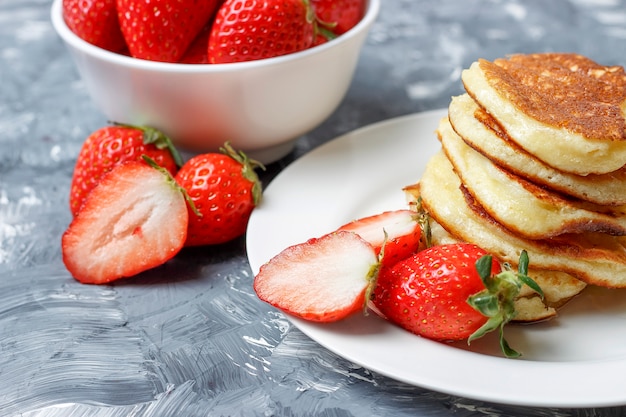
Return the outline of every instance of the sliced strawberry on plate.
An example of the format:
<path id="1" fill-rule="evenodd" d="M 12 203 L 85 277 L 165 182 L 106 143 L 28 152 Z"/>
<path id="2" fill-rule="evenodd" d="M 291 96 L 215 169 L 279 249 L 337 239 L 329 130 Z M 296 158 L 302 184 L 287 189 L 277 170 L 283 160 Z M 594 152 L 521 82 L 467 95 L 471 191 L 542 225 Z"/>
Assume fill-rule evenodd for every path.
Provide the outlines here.
<path id="1" fill-rule="evenodd" d="M 323 322 L 330 322 L 342 319 L 357 311 L 364 309 L 370 283 L 378 269 L 377 253 L 371 245 L 355 233 L 344 231 L 338 231 L 286 248 L 261 267 L 254 280 L 254 289 L 260 299 L 290 314 L 310 321 Z"/>
<path id="2" fill-rule="evenodd" d="M 123 277 L 129 277 L 162 264 L 178 253 L 183 246 L 186 238 L 188 222 L 188 213 L 184 193 L 165 169 L 161 168 L 156 169 L 142 162 L 130 161 L 116 167 L 103 177 L 86 199 L 83 207 L 62 236 L 62 248 L 63 260 L 69 272 L 80 282 L 92 284 L 104 284 Z"/>
<path id="3" fill-rule="evenodd" d="M 410 210 L 397 210 L 393 211 L 388 211 L 355 220 L 340 227 L 338 230 L 351 231 L 358 234 L 372 245 L 376 250 L 378 254 L 385 242 L 385 248 L 382 260 L 382 265 L 392 265 L 416 252 L 419 248 L 421 233 L 420 224 L 416 213 Z"/>

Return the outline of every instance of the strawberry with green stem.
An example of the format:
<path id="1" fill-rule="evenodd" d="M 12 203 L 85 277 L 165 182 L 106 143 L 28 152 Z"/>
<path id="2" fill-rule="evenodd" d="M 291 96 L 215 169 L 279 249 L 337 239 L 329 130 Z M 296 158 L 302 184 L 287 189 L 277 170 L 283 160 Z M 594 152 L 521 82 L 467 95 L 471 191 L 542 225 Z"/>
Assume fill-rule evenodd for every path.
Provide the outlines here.
<path id="1" fill-rule="evenodd" d="M 290 314 L 309 320 L 325 322 L 339 320 L 358 310 L 355 305 L 368 306 L 379 315 L 410 332 L 438 341 L 474 340 L 498 328 L 501 351 L 508 357 L 516 357 L 520 354 L 510 347 L 504 337 L 504 327 L 516 316 L 515 301 L 525 284 L 543 297 L 542 289 L 528 275 L 529 258 L 525 250 L 521 252 L 517 271 L 512 271 L 508 264 L 501 265 L 488 253 L 474 244 L 465 243 L 431 246 L 429 217 L 418 200 L 416 209 L 407 218 L 405 211 L 387 212 L 350 222 L 331 234 L 290 247 L 282 251 L 261 267 L 254 280 L 254 288 L 260 299 Z M 421 237 L 426 248 L 410 255 L 390 256 L 398 262 L 385 261 L 387 250 L 396 251 L 394 239 L 408 239 L 415 248 L 420 246 Z M 360 243 L 351 235 L 355 235 L 369 245 Z M 393 223 L 406 225 L 399 228 Z M 329 241 L 333 244 L 320 244 Z"/>
<path id="2" fill-rule="evenodd" d="M 174 177 L 186 191 L 196 209 L 189 208 L 190 213 L 189 229 L 186 246 L 214 245 L 230 241 L 244 234 L 251 214 L 262 198 L 262 186 L 254 169 L 264 169 L 262 164 L 247 157 L 245 153 L 235 150 L 227 141 L 219 153 L 215 152 L 196 155 L 185 163 Z"/>
<path id="3" fill-rule="evenodd" d="M 468 342 L 481 337 L 487 333 L 498 329 L 501 348 L 507 357 L 518 357 L 519 353 L 511 349 L 504 337 L 504 326 L 516 316 L 514 302 L 524 284 L 528 286 L 543 298 L 543 292 L 539 285 L 528 275 L 528 269 L 529 259 L 526 251 L 521 251 L 517 273 L 512 271 L 508 264 L 504 264 L 505 271 L 493 276 L 489 267 L 491 255 L 480 258 L 476 263 L 476 268 L 485 287 L 482 291 L 471 296 L 466 301 L 489 320 L 468 338 Z"/>
<path id="4" fill-rule="evenodd" d="M 103 176 L 101 180 L 87 197 L 82 208 L 63 234 L 61 243 L 63 262 L 68 270 L 76 280 L 88 284 L 105 284 L 126 277 L 130 277 L 165 263 L 182 249 L 187 236 L 188 212 L 184 192 L 166 169 L 158 166 L 146 157 L 147 163 L 132 160 L 118 165 Z"/>
<path id="5" fill-rule="evenodd" d="M 209 62 L 214 64 L 239 62 L 256 60 L 274 57 L 292 53 L 306 49 L 313 45 L 315 17 L 308 0 L 226 0 L 218 10 L 212 28 L 208 45 L 208 56 Z"/>
<path id="6" fill-rule="evenodd" d="M 77 214 L 87 196 L 105 174 L 116 166 L 130 160 L 143 161 L 142 156 L 146 155 L 174 175 L 182 164 L 182 159 L 169 137 L 159 130 L 145 126 L 134 126 L 122 124 L 114 124 L 95 130 L 84 142 L 77 158 L 71 184 L 70 197 L 70 208 L 73 215 Z"/>
<path id="7" fill-rule="evenodd" d="M 464 243 L 434 246 L 406 258 L 391 266 L 381 265 L 386 246 L 379 252 L 371 243 L 353 231 L 338 230 L 326 235 L 286 248 L 263 265 L 254 279 L 254 289 L 260 299 L 287 313 L 309 321 L 330 322 L 343 319 L 369 305 L 379 315 L 410 332 L 438 341 L 465 340 L 469 343 L 487 333 L 498 329 L 502 352 L 508 357 L 516 357 L 520 354 L 510 347 L 504 337 L 504 326 L 515 317 L 514 301 L 525 284 L 541 295 L 541 289 L 528 275 L 528 258 L 525 251 L 521 253 L 518 271 L 514 272 L 505 264 L 504 269 L 487 253 L 475 245 Z"/>
<path id="8" fill-rule="evenodd" d="M 520 354 L 510 347 L 504 337 L 504 326 L 516 316 L 514 302 L 523 285 L 527 285 L 542 296 L 541 288 L 528 276 L 528 258 L 525 250 L 521 253 L 518 272 L 513 272 L 506 264 L 504 271 L 493 257 L 477 246 L 469 243 L 456 243 L 435 246 L 425 249 L 389 268 L 382 269 L 374 287 L 372 302 L 380 314 L 391 322 L 411 332 L 430 339 L 442 341 L 465 340 L 469 343 L 489 332 L 498 329 L 501 348 L 506 357 L 516 357 Z"/>

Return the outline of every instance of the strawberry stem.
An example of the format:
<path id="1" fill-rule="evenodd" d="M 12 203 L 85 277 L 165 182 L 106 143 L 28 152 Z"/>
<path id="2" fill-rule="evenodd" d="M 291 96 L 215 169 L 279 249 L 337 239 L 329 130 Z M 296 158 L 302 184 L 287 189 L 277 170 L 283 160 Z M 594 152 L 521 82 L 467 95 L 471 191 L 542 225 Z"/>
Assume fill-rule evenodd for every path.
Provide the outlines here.
<path id="1" fill-rule="evenodd" d="M 202 217 L 202 213 L 197 209 L 193 201 L 185 189 L 181 186 L 178 183 L 167 169 L 164 168 L 159 165 L 151 158 L 143 153 L 142 159 L 150 166 L 156 169 L 162 173 L 166 178 L 167 182 L 175 189 L 181 192 L 186 202 L 194 213 L 195 214 L 200 217 Z"/>
<path id="2" fill-rule="evenodd" d="M 306 9 L 306 19 L 307 23 L 312 23 L 316 21 L 317 21 L 317 17 L 311 4 L 309 0 L 302 0 L 303 4 Z"/>
<path id="3" fill-rule="evenodd" d="M 374 299 L 374 291 L 376 287 L 379 273 L 382 265 L 382 261 L 385 255 L 385 249 L 388 242 L 388 235 L 387 231 L 383 227 L 384 240 L 377 258 L 377 261 L 372 267 L 369 271 L 367 277 L 368 281 L 368 285 L 366 289 L 363 310 L 364 315 L 368 315 L 369 301 Z"/>
<path id="4" fill-rule="evenodd" d="M 496 275 L 491 275 L 492 255 L 486 255 L 478 259 L 475 265 L 478 273 L 486 289 L 469 297 L 467 301 L 472 307 L 488 318 L 487 322 L 468 338 L 468 344 L 497 328 L 499 329 L 499 340 L 502 351 L 507 358 L 515 358 L 522 355 L 510 347 L 504 336 L 504 326 L 514 318 L 516 314 L 514 302 L 523 286 L 527 285 L 543 298 L 543 292 L 537 283 L 527 275 L 529 261 L 527 253 L 524 249 L 521 253 L 517 272 L 511 271 L 509 264 L 504 264 L 504 271 Z"/>
<path id="5" fill-rule="evenodd" d="M 337 36 L 333 31 L 337 25 L 337 22 L 328 22 L 323 20 L 318 17 L 313 8 L 308 0 L 302 0 L 307 8 L 307 22 L 313 23 L 314 31 L 314 37 L 320 35 L 328 41 L 335 39 Z"/>
<path id="6" fill-rule="evenodd" d="M 421 236 L 420 238 L 425 247 L 428 248 L 432 246 L 432 231 L 430 225 L 430 216 L 423 206 L 421 195 L 415 203 L 416 207 L 415 209 L 418 215 L 418 223 L 420 226 L 421 232 Z"/>
<path id="7" fill-rule="evenodd" d="M 375 289 L 378 276 L 381 266 L 380 259 L 379 257 L 379 261 L 372 265 L 367 275 L 368 285 L 366 289 L 364 301 L 363 306 L 363 313 L 366 317 L 369 313 L 368 306 L 369 308 L 369 301 L 373 299 L 374 293 L 374 289 Z"/>
<path id="8" fill-rule="evenodd" d="M 152 144 L 161 150 L 166 149 L 170 152 L 175 163 L 179 168 L 183 165 L 183 161 L 181 155 L 175 147 L 171 139 L 163 132 L 153 127 L 142 125 L 133 125 L 114 122 L 110 122 L 114 125 L 133 129 L 137 129 L 143 132 L 143 143 L 147 145 Z"/>
<path id="9" fill-rule="evenodd" d="M 329 27 L 335 26 L 333 25 L 322 23 L 315 25 L 315 33 L 316 35 L 320 35 L 328 41 L 335 39 L 337 36 Z"/>
<path id="10" fill-rule="evenodd" d="M 262 185 L 254 169 L 259 168 L 265 171 L 265 166 L 260 162 L 255 160 L 249 159 L 245 153 L 241 151 L 236 151 L 228 141 L 219 149 L 222 153 L 229 156 L 242 165 L 242 176 L 253 183 L 252 190 L 252 194 L 254 205 L 258 205 L 262 197 Z"/>

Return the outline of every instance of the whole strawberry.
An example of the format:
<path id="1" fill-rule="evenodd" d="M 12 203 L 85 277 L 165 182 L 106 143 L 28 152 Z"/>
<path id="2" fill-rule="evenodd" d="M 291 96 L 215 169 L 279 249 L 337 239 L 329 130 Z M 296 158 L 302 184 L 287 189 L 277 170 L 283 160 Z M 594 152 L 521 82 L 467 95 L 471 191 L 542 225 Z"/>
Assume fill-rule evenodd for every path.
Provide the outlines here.
<path id="1" fill-rule="evenodd" d="M 308 0 L 226 0 L 217 12 L 208 43 L 208 57 L 210 63 L 228 63 L 255 60 L 279 56 L 307 49 L 313 45 L 314 33 L 314 16 Z"/>
<path id="2" fill-rule="evenodd" d="M 340 35 L 346 32 L 356 25 L 362 18 L 365 12 L 365 0 L 310 0 L 318 20 L 320 21 L 323 26 L 327 27 L 336 35 Z"/>
<path id="3" fill-rule="evenodd" d="M 118 53 L 126 50 L 126 45 L 119 24 L 116 6 L 116 0 L 63 0 L 62 7 L 65 22 L 72 32 L 87 42 L 104 49 Z"/>
<path id="4" fill-rule="evenodd" d="M 196 37 L 215 14 L 221 0 L 169 0 L 165 1 L 137 0 L 117 0 L 118 15 L 121 29 L 129 49 L 130 53 L 133 57 L 148 60 L 166 62 L 178 62 Z"/>
<path id="5" fill-rule="evenodd" d="M 73 174 L 70 193 L 70 210 L 75 217 L 88 194 L 99 182 L 103 175 L 116 166 L 130 160 L 142 161 L 142 155 L 148 156 L 171 173 L 175 175 L 182 161 L 177 151 L 168 137 L 161 132 L 153 128 L 118 124 L 101 128 L 95 131 L 85 140 L 79 153 Z"/>
<path id="6" fill-rule="evenodd" d="M 235 151 L 227 142 L 222 149 L 222 153 L 207 153 L 198 155 L 192 158 L 183 165 L 176 175 L 175 179 L 187 193 L 193 204 L 189 208 L 189 227 L 187 239 L 185 246 L 193 246 L 219 244 L 232 240 L 244 234 L 251 213 L 261 199 L 262 187 L 255 171 L 255 167 L 263 167 L 260 163 L 249 159 L 244 153 Z"/>
<path id="7" fill-rule="evenodd" d="M 520 268 L 518 274 L 508 270 L 502 272 L 499 264 L 481 248 L 473 244 L 460 243 L 430 247 L 400 262 L 391 268 L 382 268 L 374 288 L 373 303 L 380 314 L 390 321 L 409 331 L 427 338 L 440 341 L 473 340 L 499 327 L 501 349 L 507 357 L 517 357 L 519 353 L 510 348 L 503 336 L 503 326 L 515 316 L 514 300 L 524 283 L 541 294 L 541 290 L 534 281 L 527 276 L 528 259 L 524 252 L 520 260 Z"/>

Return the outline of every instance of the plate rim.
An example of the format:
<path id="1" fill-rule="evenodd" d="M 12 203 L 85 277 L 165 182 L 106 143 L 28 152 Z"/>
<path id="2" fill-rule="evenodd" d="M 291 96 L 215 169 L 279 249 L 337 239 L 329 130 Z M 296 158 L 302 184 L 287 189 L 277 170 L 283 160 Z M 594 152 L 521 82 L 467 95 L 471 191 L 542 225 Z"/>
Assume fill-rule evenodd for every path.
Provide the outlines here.
<path id="1" fill-rule="evenodd" d="M 350 352 L 331 343 L 335 326 L 341 330 L 341 324 L 337 326 L 315 324 L 284 314 L 287 319 L 298 329 L 321 346 L 347 360 L 392 379 L 415 386 L 439 392 L 481 401 L 511 405 L 538 407 L 588 408 L 626 405 L 626 391 L 606 393 L 590 396 L 587 391 L 572 393 L 572 386 L 556 387 L 561 390 L 558 394 L 536 395 L 547 388 L 555 388 L 553 384 L 558 381 L 571 381 L 575 374 L 595 370 L 595 374 L 589 379 L 594 380 L 598 378 L 599 373 L 607 372 L 611 375 L 626 374 L 626 358 L 571 362 L 533 361 L 501 358 L 463 350 L 453 346 L 420 338 L 397 328 L 392 330 L 399 334 L 404 334 L 412 338 L 419 338 L 419 347 L 427 354 L 435 356 L 454 350 L 454 356 L 467 357 L 469 361 L 480 366 L 489 367 L 495 363 L 518 379 L 534 375 L 537 378 L 544 378 L 546 365 L 558 373 L 556 378 L 531 389 L 527 394 L 511 393 L 494 396 L 477 383 L 474 388 L 456 385 L 452 386 L 445 381 L 421 378 L 412 378 L 391 373 L 385 369 L 371 364 Z M 414 124 L 422 129 L 431 128 L 431 139 L 435 139 L 436 122 L 447 114 L 447 108 L 409 114 L 379 121 L 359 128 L 339 136 L 321 145 L 294 161 L 282 170 L 269 184 L 264 192 L 268 196 L 273 196 L 273 189 L 282 187 L 284 181 L 289 182 L 289 177 L 307 163 L 328 151 L 377 132 L 404 125 L 412 126 Z M 256 225 L 263 220 L 264 209 L 262 205 L 253 211 L 249 224 L 246 239 L 247 255 L 253 274 L 257 273 L 262 263 L 268 260 L 267 256 L 261 261 L 255 253 Z M 416 172 L 416 181 L 422 173 Z M 626 375 L 621 380 L 626 385 Z M 328 331 L 332 332 L 328 336 L 323 333 Z M 393 326 L 386 322 L 384 326 Z"/>

